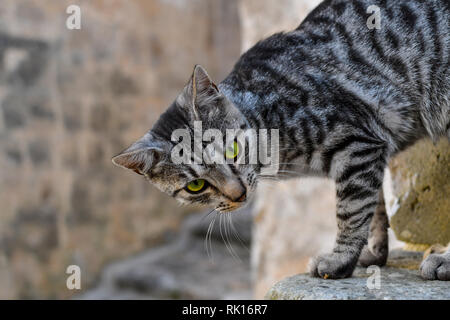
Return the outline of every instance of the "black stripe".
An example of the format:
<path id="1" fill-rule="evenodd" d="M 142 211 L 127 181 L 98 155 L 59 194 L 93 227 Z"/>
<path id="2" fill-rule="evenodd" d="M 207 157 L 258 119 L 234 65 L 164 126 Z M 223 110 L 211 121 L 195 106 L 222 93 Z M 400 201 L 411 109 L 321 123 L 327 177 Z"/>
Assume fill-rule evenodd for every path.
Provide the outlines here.
<path id="1" fill-rule="evenodd" d="M 357 211 L 362 212 L 370 208 L 375 206 L 375 208 L 378 204 L 379 202 L 377 199 L 376 201 L 372 201 L 353 211 Z"/>
<path id="2" fill-rule="evenodd" d="M 300 149 L 298 150 L 296 150 L 293 155 L 290 156 L 287 160 L 287 162 L 291 162 L 295 159 L 303 155 L 304 155 L 304 151 Z"/>
<path id="3" fill-rule="evenodd" d="M 291 99 L 287 98 L 282 101 L 277 101 L 278 104 L 283 106 L 283 110 L 286 110 L 287 113 L 290 118 L 293 118 L 300 107 L 300 105 L 298 102 L 298 101 Z"/>
<path id="4" fill-rule="evenodd" d="M 280 123 L 278 127 L 281 128 L 285 128 L 287 127 L 285 121 L 284 114 L 281 112 L 279 112 L 277 113 L 279 117 Z M 280 136 L 279 134 L 280 144 L 281 146 L 285 146 L 289 144 L 287 143 L 286 139 L 286 136 L 283 132 Z M 280 158 L 284 160 L 285 156 L 289 150 L 288 150 L 285 149 L 280 151 Z M 290 140 L 289 136 L 288 137 Z M 271 142 L 272 144 L 272 139 Z"/>
<path id="5" fill-rule="evenodd" d="M 312 123 L 314 124 L 316 131 L 317 134 L 316 141 L 315 141 L 317 145 L 321 145 L 324 139 L 325 135 L 323 131 L 323 126 L 321 122 L 318 117 L 317 117 L 307 108 L 302 109 Z"/>
<path id="6" fill-rule="evenodd" d="M 389 44 L 393 47 L 393 49 L 397 50 L 399 47 L 399 40 L 397 36 L 391 31 L 393 30 L 388 29 L 385 34 L 386 39 Z"/>
<path id="7" fill-rule="evenodd" d="M 302 90 L 302 92 L 300 98 L 300 102 L 303 107 L 307 107 L 309 102 L 309 94 L 306 90 Z"/>
<path id="8" fill-rule="evenodd" d="M 415 28 L 416 20 L 417 22 L 417 17 L 406 4 L 402 4 L 400 8 L 400 18 L 403 23 L 407 26 L 409 30 L 413 30 Z"/>
<path id="9" fill-rule="evenodd" d="M 392 56 L 394 57 L 390 57 L 386 60 L 384 61 L 390 65 L 391 69 L 401 76 L 406 80 L 409 81 L 408 69 L 404 62 L 398 57 Z"/>
<path id="10" fill-rule="evenodd" d="M 375 153 L 377 153 L 381 151 L 384 151 L 385 147 L 383 146 L 370 146 L 367 148 L 365 148 L 352 152 L 350 158 L 357 158 L 366 156 L 371 155 Z"/>
<path id="11" fill-rule="evenodd" d="M 428 7 L 427 18 L 432 30 L 431 35 L 433 37 L 434 43 L 435 55 L 436 61 L 443 61 L 441 54 L 442 47 L 440 42 L 439 41 L 439 35 L 436 14 L 433 7 L 431 5 Z"/>
<path id="12" fill-rule="evenodd" d="M 344 12 L 346 8 L 347 4 L 344 2 L 333 3 L 332 7 L 336 12 L 338 16 L 341 16 Z"/>
<path id="13" fill-rule="evenodd" d="M 349 247 L 353 247 L 355 246 L 355 242 L 353 238 L 347 239 L 343 239 L 340 238 L 336 239 L 336 244 L 341 245 L 339 246 Z M 332 251 L 338 253 L 348 251 L 346 250 L 340 251 L 334 250 Z"/>
<path id="14" fill-rule="evenodd" d="M 337 32 L 342 36 L 341 40 L 344 40 L 344 43 L 350 48 L 352 45 L 352 41 L 349 34 L 347 32 L 345 26 L 340 23 L 335 23 L 334 25 Z"/>
<path id="15" fill-rule="evenodd" d="M 308 39 L 312 45 L 315 45 L 321 43 L 325 43 L 329 42 L 333 40 L 333 37 L 330 31 L 328 29 L 324 35 L 319 34 L 309 31 L 307 31 Z"/>
<path id="16" fill-rule="evenodd" d="M 434 77 L 434 83 L 436 82 L 438 73 L 437 71 L 440 65 L 444 60 L 442 46 L 439 40 L 440 36 L 437 23 L 437 19 L 436 14 L 434 8 L 430 5 L 426 16 L 431 28 L 431 36 L 433 40 L 434 56 L 434 60 L 432 57 L 430 60 L 431 69 L 430 72 L 431 76 Z"/>
<path id="17" fill-rule="evenodd" d="M 310 133 L 310 129 L 307 122 L 303 117 L 301 120 L 300 118 L 301 131 L 303 135 L 306 157 L 306 163 L 309 164 L 312 158 L 313 151 L 314 151 L 313 147 L 313 143 L 311 139 Z"/>
<path id="18" fill-rule="evenodd" d="M 178 189 L 174 191 L 171 195 L 172 197 L 176 197 L 179 192 L 185 188 L 180 188 L 182 189 Z"/>
<path id="19" fill-rule="evenodd" d="M 365 23 L 367 18 L 366 15 L 367 15 L 366 10 L 362 4 L 358 1 L 356 0 L 352 0 L 354 1 L 351 1 L 354 11 L 364 22 Z"/>
<path id="20" fill-rule="evenodd" d="M 367 243 L 367 239 L 360 236 L 345 237 L 344 239 L 343 234 L 342 234 L 336 239 L 336 243 L 340 246 L 338 247 L 344 247 L 340 249 L 338 248 L 333 249 L 333 252 L 340 253 L 345 252 L 349 253 L 348 252 L 352 250 L 358 250 Z"/>
<path id="21" fill-rule="evenodd" d="M 370 31 L 370 38 L 373 47 L 380 58 L 381 60 L 385 59 L 385 54 L 383 49 L 376 36 L 379 33 L 375 30 L 377 29 L 374 29 Z"/>
<path id="22" fill-rule="evenodd" d="M 308 23 L 314 24 L 316 25 L 325 24 L 325 26 L 327 26 L 335 20 L 326 16 L 315 16 L 308 20 Z"/>
<path id="23" fill-rule="evenodd" d="M 178 105 L 174 102 L 160 117 L 154 125 L 151 131 L 160 137 L 167 141 L 171 141 L 171 136 L 173 132 L 177 129 L 186 128 L 190 128 L 190 117 L 186 110 Z"/>
<path id="24" fill-rule="evenodd" d="M 358 184 L 352 183 L 348 183 L 343 189 L 338 188 L 337 193 L 337 195 L 340 201 L 342 201 L 354 195 L 358 194 L 367 190 L 368 189 L 364 186 Z"/>
<path id="25" fill-rule="evenodd" d="M 376 75 L 390 81 L 390 79 L 389 79 L 383 75 L 380 71 L 367 61 L 356 49 L 352 48 L 351 47 L 348 51 L 348 56 L 351 61 L 355 64 L 359 65 L 361 67 L 360 70 L 361 73 L 372 76 Z"/>
<path id="26" fill-rule="evenodd" d="M 380 161 L 380 157 L 375 158 L 375 159 L 358 164 L 348 166 L 338 178 L 336 181 L 337 183 L 341 183 L 348 180 L 352 176 L 357 173 L 363 172 L 370 168 L 376 163 Z"/>
<path id="27" fill-rule="evenodd" d="M 356 215 L 360 214 L 360 211 L 353 211 L 349 212 L 345 211 L 343 212 L 339 212 L 336 214 L 337 218 L 341 221 L 346 221 L 350 218 Z"/>
<path id="28" fill-rule="evenodd" d="M 345 108 L 350 110 L 349 117 L 355 117 L 358 122 L 352 124 L 366 133 L 369 136 L 373 136 L 373 131 L 365 127 L 363 119 L 370 119 L 376 122 L 376 124 L 384 131 L 382 132 L 388 133 L 391 137 L 395 135 L 390 128 L 385 125 L 384 122 L 379 119 L 379 115 L 375 113 L 371 106 L 367 103 L 361 98 L 355 94 L 349 91 L 338 83 L 334 82 L 334 100 L 336 103 L 339 102 L 346 107 Z M 390 81 L 389 79 L 386 80 Z"/>
<path id="29" fill-rule="evenodd" d="M 378 189 L 381 187 L 382 181 L 377 175 L 377 172 L 379 173 L 379 171 L 374 171 L 373 169 L 369 171 L 365 171 L 357 173 L 355 177 L 355 180 L 361 180 L 365 181 L 366 185 L 372 188 L 373 189 Z"/>
<path id="30" fill-rule="evenodd" d="M 324 151 L 322 154 L 323 171 L 328 174 L 330 170 L 333 158 L 336 153 L 345 150 L 349 146 L 354 143 L 361 143 L 372 144 L 379 143 L 379 141 L 367 137 L 351 135 L 346 137 L 338 143 L 331 148 Z"/>
<path id="31" fill-rule="evenodd" d="M 329 132 L 333 131 L 335 127 L 335 125 L 341 121 L 340 116 L 336 113 L 327 113 L 325 116 L 325 124 L 328 131 Z"/>
<path id="32" fill-rule="evenodd" d="M 371 212 L 365 215 L 365 216 L 360 218 L 355 221 L 351 221 L 349 222 L 349 226 L 353 229 L 358 229 L 360 228 L 368 222 L 368 220 L 372 219 L 374 212 Z"/>
<path id="33" fill-rule="evenodd" d="M 369 197 L 373 197 L 376 192 L 378 192 L 379 188 L 377 188 L 373 190 L 368 189 L 364 190 L 361 190 L 361 191 L 351 195 L 348 199 L 348 201 L 361 200 L 365 199 Z"/>
<path id="34" fill-rule="evenodd" d="M 187 167 L 187 171 L 188 169 L 190 176 L 191 174 L 194 178 L 198 179 L 199 177 L 198 175 L 192 167 L 188 166 Z"/>

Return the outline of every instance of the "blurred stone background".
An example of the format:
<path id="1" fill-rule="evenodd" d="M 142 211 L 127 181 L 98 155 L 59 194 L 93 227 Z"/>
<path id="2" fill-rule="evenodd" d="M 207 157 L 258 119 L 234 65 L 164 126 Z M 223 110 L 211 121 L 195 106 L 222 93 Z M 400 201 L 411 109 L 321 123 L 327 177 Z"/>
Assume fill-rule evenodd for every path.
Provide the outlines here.
<path id="1" fill-rule="evenodd" d="M 216 80 L 224 78 L 240 54 L 240 29 L 237 2 L 232 0 L 172 0 L 106 1 L 2 0 L 0 4 L 0 287 L 0 298 L 63 298 L 74 294 L 65 288 L 67 265 L 78 264 L 83 272 L 82 288 L 88 287 L 95 281 L 99 271 L 107 262 L 128 256 L 158 243 L 168 231 L 177 229 L 183 216 L 191 209 L 178 207 L 176 203 L 152 187 L 137 175 L 113 166 L 110 159 L 134 140 L 144 134 L 186 83 L 196 62 L 204 65 Z M 82 30 L 67 30 L 66 25 L 66 8 L 72 4 L 80 5 L 82 13 Z"/>
<path id="2" fill-rule="evenodd" d="M 61 1 L 1 0 L 0 8 L 0 298 L 67 298 L 76 295 L 83 298 L 262 298 L 272 284 L 287 276 L 305 271 L 309 257 L 332 248 L 336 228 L 334 186 L 330 181 L 315 179 L 263 184 L 252 212 L 243 212 L 240 232 L 251 253 L 236 241 L 235 246 L 242 261 L 237 263 L 227 251 L 219 233 L 215 232 L 216 262 L 209 260 L 202 244 L 206 231 L 203 220 L 188 214 L 200 211 L 195 208 L 182 208 L 133 173 L 114 167 L 109 159 L 147 131 L 188 80 L 194 64 L 201 63 L 217 82 L 225 77 L 241 53 L 257 41 L 273 33 L 294 28 L 320 0 L 109 0 Z M 438 208 L 433 224 L 442 230 L 437 237 L 414 238 L 421 230 L 404 224 L 408 219 L 398 218 L 396 233 L 403 240 L 424 245 L 449 239 L 449 143 L 444 141 L 435 147 L 425 142 L 414 149 L 417 155 L 401 155 L 392 166 L 387 190 L 391 215 L 415 213 L 425 221 L 430 208 Z M 82 272 L 82 290 L 74 292 L 66 289 L 66 267 L 72 264 L 80 265 Z M 66 29 L 66 8 L 72 4 L 80 5 L 82 12 L 82 30 Z M 417 172 L 420 167 L 429 167 L 428 175 Z M 419 162 L 408 172 L 410 162 L 417 158 Z M 253 214 L 253 235 L 249 234 L 250 223 Z"/>

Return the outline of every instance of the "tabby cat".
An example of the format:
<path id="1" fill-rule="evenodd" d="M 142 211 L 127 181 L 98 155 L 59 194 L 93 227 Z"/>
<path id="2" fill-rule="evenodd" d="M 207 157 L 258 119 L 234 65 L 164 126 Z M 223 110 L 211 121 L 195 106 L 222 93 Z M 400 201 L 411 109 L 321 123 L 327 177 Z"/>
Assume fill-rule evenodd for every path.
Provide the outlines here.
<path id="1" fill-rule="evenodd" d="M 194 121 L 202 121 L 203 129 L 279 129 L 279 171 L 272 178 L 282 179 L 302 174 L 328 177 L 336 181 L 338 233 L 333 252 L 314 258 L 310 266 L 312 276 L 337 279 L 351 276 L 358 261 L 363 265 L 385 265 L 388 253 L 387 229 L 388 223 L 381 189 L 384 169 L 391 157 L 426 136 L 435 141 L 444 135 L 450 138 L 450 0 L 329 0 L 322 3 L 293 31 L 278 33 L 259 42 L 240 57 L 230 74 L 218 85 L 214 84 L 204 69 L 197 65 L 190 80 L 181 93 L 148 133 L 113 159 L 114 163 L 143 175 L 161 190 L 184 203 L 199 203 L 214 207 L 219 212 L 232 211 L 242 206 L 253 197 L 258 180 L 265 178 L 262 164 L 173 164 L 170 152 L 177 142 L 171 139 L 172 132 L 180 127 L 192 130 Z M 427 279 L 450 280 L 450 250 L 442 254 L 430 254 L 421 265 L 422 276 Z M 373 4 L 380 8 L 380 28 L 369 28 L 367 8 Z"/>

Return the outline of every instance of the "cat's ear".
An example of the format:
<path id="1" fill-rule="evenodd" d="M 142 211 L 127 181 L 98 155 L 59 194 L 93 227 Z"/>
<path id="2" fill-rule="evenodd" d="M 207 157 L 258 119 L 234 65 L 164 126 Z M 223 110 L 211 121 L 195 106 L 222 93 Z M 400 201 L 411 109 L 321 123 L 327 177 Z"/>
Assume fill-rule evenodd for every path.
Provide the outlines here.
<path id="1" fill-rule="evenodd" d="M 190 103 L 190 107 L 194 108 L 193 109 L 196 114 L 200 111 L 198 109 L 207 104 L 219 96 L 219 89 L 209 76 L 205 69 L 199 65 L 195 65 L 191 78 L 189 82 L 186 86 L 184 92 L 186 102 Z"/>
<path id="2" fill-rule="evenodd" d="M 204 95 L 216 94 L 220 91 L 216 85 L 209 76 L 206 70 L 200 65 L 195 65 L 191 79 L 190 84 L 192 87 L 193 99 L 197 99 Z"/>
<path id="3" fill-rule="evenodd" d="M 128 148 L 116 156 L 112 158 L 112 162 L 117 166 L 132 170 L 139 174 L 144 174 L 154 167 L 162 158 L 164 150 L 158 142 L 155 139 L 152 135 L 146 133 L 146 135 L 134 143 Z"/>

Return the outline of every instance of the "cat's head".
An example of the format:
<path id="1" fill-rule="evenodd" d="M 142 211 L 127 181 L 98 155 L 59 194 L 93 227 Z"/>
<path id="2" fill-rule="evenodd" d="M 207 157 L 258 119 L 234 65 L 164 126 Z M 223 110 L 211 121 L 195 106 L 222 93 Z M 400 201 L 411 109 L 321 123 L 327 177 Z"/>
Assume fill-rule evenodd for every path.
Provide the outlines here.
<path id="1" fill-rule="evenodd" d="M 241 157 L 245 157 L 237 140 L 226 141 L 226 129 L 248 129 L 248 123 L 242 114 L 216 86 L 202 67 L 197 65 L 194 69 L 191 79 L 170 107 L 163 113 L 150 131 L 113 159 L 114 164 L 134 171 L 144 176 L 159 189 L 185 204 L 200 204 L 213 207 L 222 212 L 235 210 L 248 202 L 255 190 L 256 186 L 258 166 L 244 163 L 240 164 L 235 160 Z M 199 153 L 203 159 L 199 159 L 194 146 L 195 127 L 201 123 L 202 133 L 209 129 L 213 129 L 222 133 L 224 149 L 215 149 L 214 155 L 223 157 L 225 161 L 221 164 L 207 162 L 204 158 L 207 152 Z M 183 139 L 172 141 L 174 131 L 181 129 L 190 134 L 190 139 Z M 202 141 L 203 152 L 209 143 Z M 190 154 L 184 150 L 193 150 Z"/>

